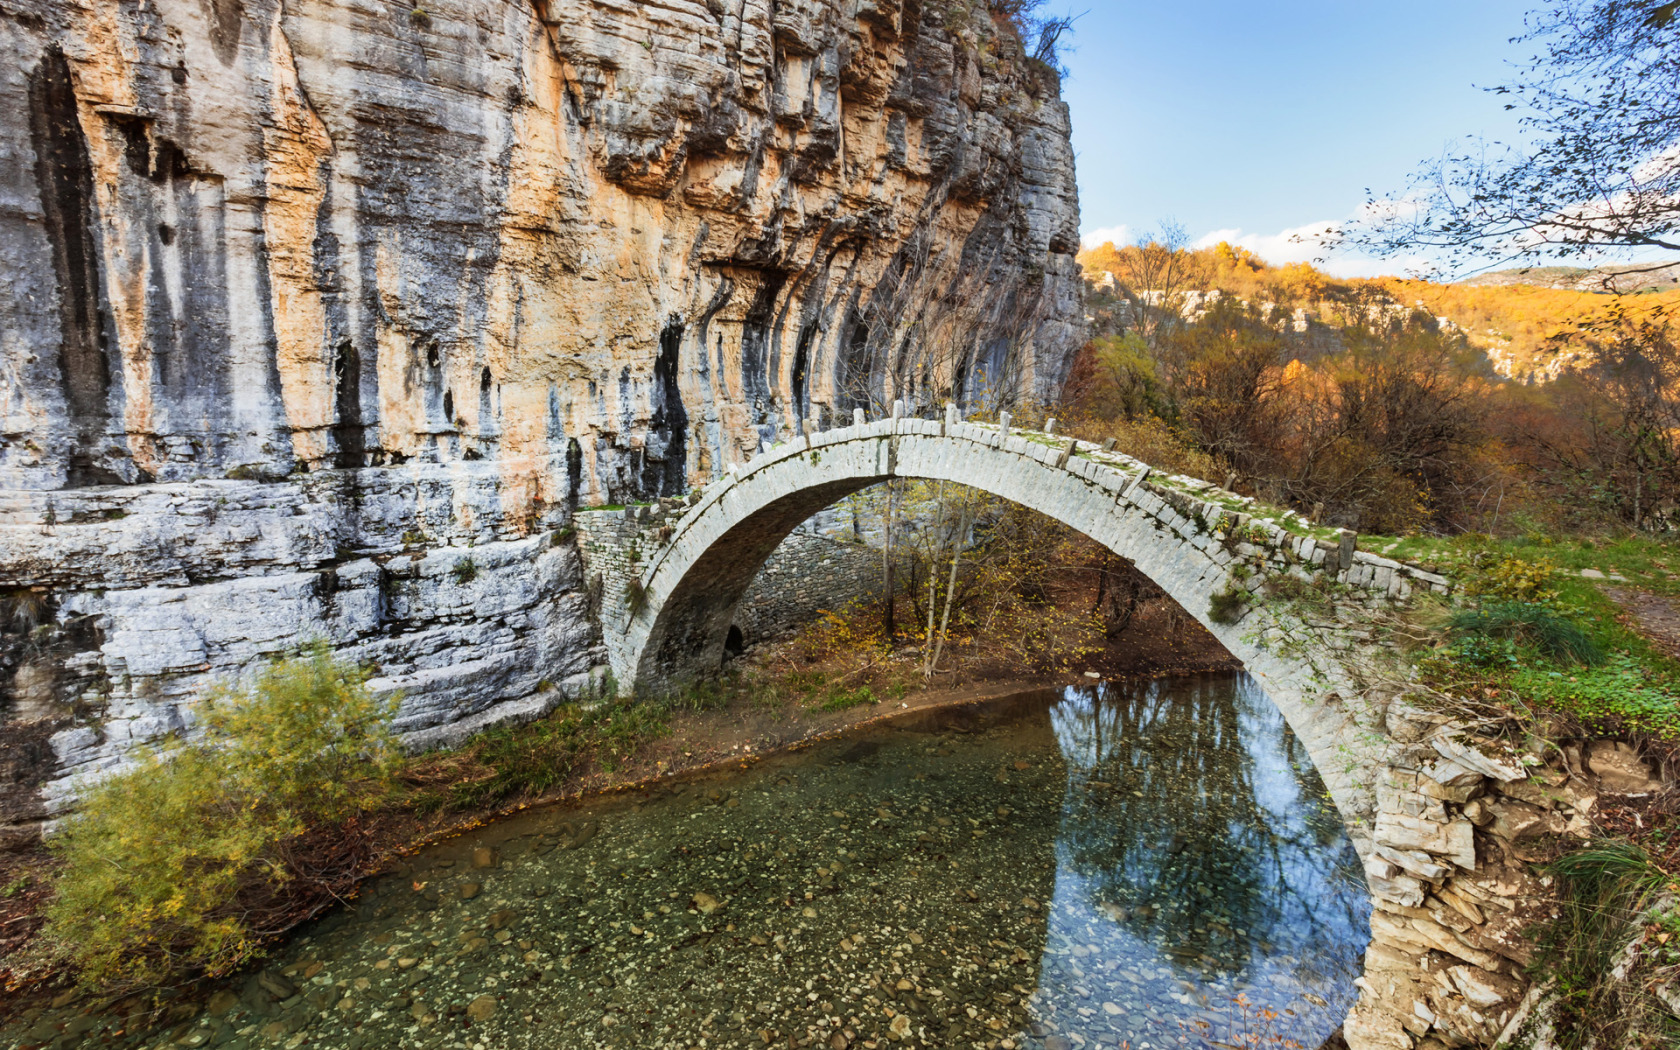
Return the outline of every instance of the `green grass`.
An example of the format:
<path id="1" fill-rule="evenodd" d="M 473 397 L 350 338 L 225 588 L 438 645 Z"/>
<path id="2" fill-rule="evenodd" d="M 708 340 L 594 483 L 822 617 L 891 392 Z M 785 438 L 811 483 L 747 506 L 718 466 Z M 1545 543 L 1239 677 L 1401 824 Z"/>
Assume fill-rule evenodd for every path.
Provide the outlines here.
<path id="1" fill-rule="evenodd" d="M 1603 664 L 1606 654 L 1580 625 L 1566 614 L 1533 602 L 1500 601 L 1487 604 L 1480 608 L 1461 610 L 1451 618 L 1452 631 L 1465 639 L 1478 638 L 1519 642 L 1533 647 L 1553 661 L 1591 665 Z"/>
<path id="2" fill-rule="evenodd" d="M 569 705 L 531 723 L 498 725 L 478 735 L 451 759 L 468 767 L 468 776 L 437 790 L 420 790 L 411 803 L 422 814 L 446 808 L 465 809 L 493 803 L 518 795 L 538 796 L 562 785 L 576 772 L 592 764 L 608 772 L 616 771 L 636 750 L 669 733 L 670 703 L 618 699 L 589 710 Z"/>
<path id="3" fill-rule="evenodd" d="M 1419 565 L 1428 570 L 1450 576 L 1469 568 L 1478 552 L 1488 551 L 1532 561 L 1544 558 L 1558 567 L 1565 576 L 1574 578 L 1579 586 L 1564 588 L 1568 591 L 1597 590 L 1596 583 L 1624 586 L 1663 595 L 1680 596 L 1680 543 L 1639 536 L 1598 540 L 1587 538 L 1562 539 L 1532 532 L 1526 536 L 1508 539 L 1467 536 L 1449 538 L 1414 536 L 1402 537 L 1360 536 L 1359 547 L 1371 553 Z M 1627 581 L 1595 581 L 1579 577 L 1582 569 L 1594 569 L 1606 575 L 1622 575 Z"/>
<path id="4" fill-rule="evenodd" d="M 843 680 L 831 679 L 824 671 L 792 671 L 781 677 L 780 685 L 789 691 L 804 704 L 829 712 L 844 711 L 855 707 L 881 702 L 870 687 L 864 684 L 850 690 L 844 687 Z M 906 684 L 895 681 L 889 690 L 897 699 L 909 692 Z"/>
<path id="5" fill-rule="evenodd" d="M 851 690 L 832 689 L 825 694 L 819 704 L 821 710 L 833 712 L 846 710 L 856 707 L 879 702 L 870 688 L 866 685 Z"/>
<path id="6" fill-rule="evenodd" d="M 1556 881 L 1559 916 L 1541 932 L 1539 955 L 1530 976 L 1555 982 L 1557 1043 L 1564 1050 L 1585 1050 L 1589 1046 L 1643 1048 L 1680 1046 L 1680 1020 L 1645 990 L 1680 967 L 1680 917 L 1671 910 L 1658 915 L 1652 909 L 1671 878 L 1640 845 L 1621 840 L 1603 840 L 1557 858 L 1546 869 Z M 1617 981 L 1609 973 L 1629 942 L 1646 932 L 1667 933 L 1665 937 L 1646 939 L 1629 979 Z"/>
<path id="7" fill-rule="evenodd" d="M 1452 616 L 1442 650 L 1424 665 L 1425 674 L 1441 687 L 1465 695 L 1509 694 L 1523 705 L 1567 713 L 1580 719 L 1590 728 L 1606 732 L 1635 731 L 1680 741 L 1680 664 L 1623 621 L 1624 611 L 1602 588 L 1613 581 L 1580 577 L 1582 567 L 1626 577 L 1625 587 L 1680 596 L 1680 582 L 1668 579 L 1670 565 L 1680 565 L 1680 546 L 1642 537 L 1600 541 L 1532 535 L 1503 540 L 1483 536 L 1362 538 L 1360 546 L 1379 554 L 1416 564 L 1452 579 L 1463 608 Z"/>

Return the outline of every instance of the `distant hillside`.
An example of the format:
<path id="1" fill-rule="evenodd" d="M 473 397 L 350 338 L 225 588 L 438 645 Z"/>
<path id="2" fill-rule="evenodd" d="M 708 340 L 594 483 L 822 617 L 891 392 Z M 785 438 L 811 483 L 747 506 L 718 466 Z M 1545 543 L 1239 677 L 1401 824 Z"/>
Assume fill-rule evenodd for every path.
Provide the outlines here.
<path id="1" fill-rule="evenodd" d="M 1177 266 L 1169 268 L 1146 248 L 1096 246 L 1079 253 L 1088 286 L 1094 293 L 1098 327 L 1108 318 L 1100 303 L 1162 273 L 1173 273 L 1178 291 L 1213 290 L 1285 309 L 1297 333 L 1317 332 L 1316 342 L 1335 341 L 1335 330 L 1355 319 L 1391 315 L 1394 309 L 1418 309 L 1463 332 L 1472 345 L 1485 353 L 1498 374 L 1527 381 L 1547 381 L 1581 358 L 1584 348 L 1578 332 L 1602 325 L 1616 313 L 1631 317 L 1663 311 L 1680 317 L 1680 263 L 1652 273 L 1624 276 L 1625 268 L 1534 267 L 1489 273 L 1460 283 L 1441 283 L 1398 278 L 1344 279 L 1331 277 L 1306 264 L 1270 265 L 1243 249 L 1224 244 L 1208 249 L 1180 252 Z"/>
<path id="2" fill-rule="evenodd" d="M 1680 287 L 1680 261 L 1655 270 L 1617 266 L 1586 268 L 1556 266 L 1515 268 L 1491 272 L 1468 279 L 1461 283 L 1474 286 L 1529 286 L 1552 289 L 1623 294 L 1673 290 Z"/>

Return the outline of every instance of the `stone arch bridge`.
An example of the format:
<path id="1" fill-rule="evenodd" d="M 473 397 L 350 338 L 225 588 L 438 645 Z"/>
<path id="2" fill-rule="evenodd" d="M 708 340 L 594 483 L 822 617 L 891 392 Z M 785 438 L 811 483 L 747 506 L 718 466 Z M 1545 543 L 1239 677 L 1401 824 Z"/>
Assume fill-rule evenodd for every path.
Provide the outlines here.
<path id="1" fill-rule="evenodd" d="M 948 481 L 978 488 L 1054 517 L 1131 561 L 1216 636 L 1263 687 L 1309 752 L 1342 815 L 1364 866 L 1376 905 L 1363 997 L 1344 1029 L 1352 1050 L 1410 1050 L 1439 1035 L 1447 1046 L 1489 1040 L 1509 1021 L 1523 992 L 1513 930 L 1490 926 L 1478 879 L 1475 828 L 1462 809 L 1484 786 L 1527 781 L 1523 764 L 1479 750 L 1454 729 L 1404 703 L 1404 679 L 1371 671 L 1385 662 L 1380 619 L 1420 590 L 1448 591 L 1445 578 L 1356 549 L 1355 537 L 1190 478 L 1161 474 L 1128 455 L 1049 433 L 1012 429 L 1007 415 L 997 424 L 896 417 L 867 423 L 859 411 L 852 426 L 806 435 L 768 449 L 682 500 L 625 510 L 627 525 L 609 540 L 585 525 L 584 556 L 599 579 L 601 624 L 620 691 L 663 691 L 718 671 L 737 603 L 767 557 L 796 526 L 842 497 L 895 477 Z M 1291 578 L 1330 601 L 1287 601 Z M 1215 595 L 1239 615 L 1213 618 Z"/>

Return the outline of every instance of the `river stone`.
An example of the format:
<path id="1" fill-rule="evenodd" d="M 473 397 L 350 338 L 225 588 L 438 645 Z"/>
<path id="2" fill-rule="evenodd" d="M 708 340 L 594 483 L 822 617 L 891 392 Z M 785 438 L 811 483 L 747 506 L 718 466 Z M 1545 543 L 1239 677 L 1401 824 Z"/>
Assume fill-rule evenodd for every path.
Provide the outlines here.
<path id="1" fill-rule="evenodd" d="M 297 988 L 289 979 L 274 970 L 264 970 L 259 973 L 257 980 L 261 988 L 278 1000 L 285 1000 L 296 994 Z"/>
<path id="2" fill-rule="evenodd" d="M 473 1022 L 483 1022 L 488 1020 L 496 1013 L 498 1005 L 497 999 L 493 995 L 486 994 L 476 997 L 466 1008 L 466 1016 Z"/>
<path id="3" fill-rule="evenodd" d="M 238 1006 L 239 1002 L 237 995 L 226 989 L 221 989 L 211 996 L 207 1005 L 207 1011 L 211 1016 L 218 1017 L 226 1015 Z"/>

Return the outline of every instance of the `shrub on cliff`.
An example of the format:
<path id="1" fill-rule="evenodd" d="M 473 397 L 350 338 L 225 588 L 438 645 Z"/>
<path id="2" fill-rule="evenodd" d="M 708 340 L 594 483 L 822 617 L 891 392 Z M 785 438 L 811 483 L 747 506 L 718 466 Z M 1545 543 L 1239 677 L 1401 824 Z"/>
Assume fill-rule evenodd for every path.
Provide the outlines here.
<path id="1" fill-rule="evenodd" d="M 65 862 L 45 930 L 50 941 L 91 986 L 148 983 L 180 970 L 228 971 L 253 955 L 264 932 L 251 912 L 254 889 L 282 887 L 296 876 L 289 845 L 308 832 L 344 821 L 381 800 L 401 757 L 389 730 L 396 700 L 378 700 L 366 689 L 366 673 L 334 661 L 325 645 L 316 645 L 300 656 L 271 664 L 248 689 L 222 688 L 205 699 L 198 713 L 203 733 L 179 747 L 143 750 L 130 768 L 95 785 L 50 844 Z"/>

